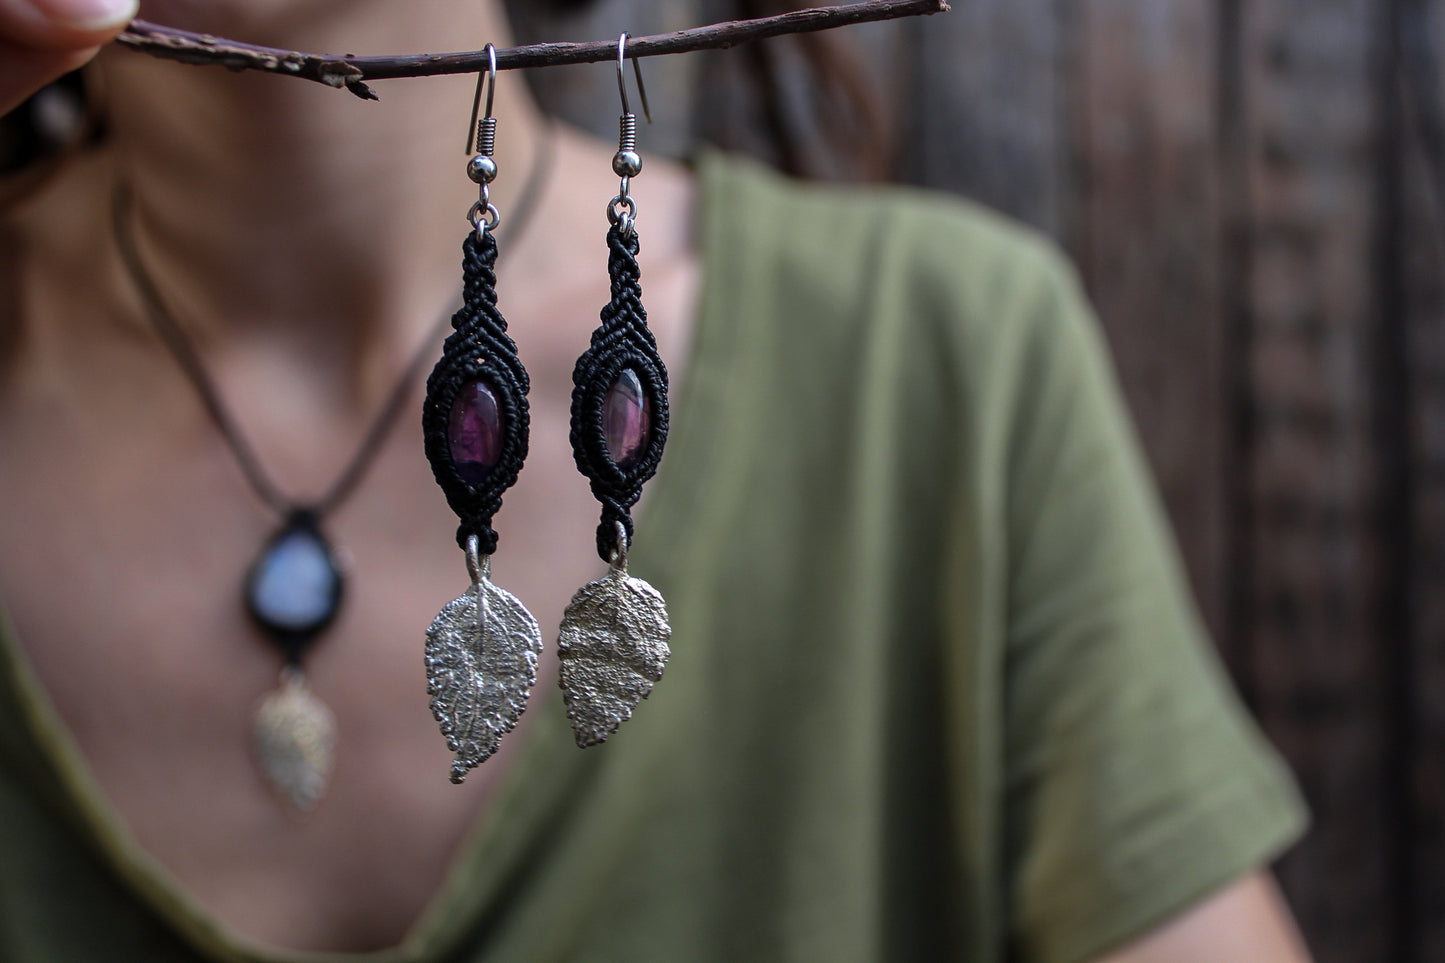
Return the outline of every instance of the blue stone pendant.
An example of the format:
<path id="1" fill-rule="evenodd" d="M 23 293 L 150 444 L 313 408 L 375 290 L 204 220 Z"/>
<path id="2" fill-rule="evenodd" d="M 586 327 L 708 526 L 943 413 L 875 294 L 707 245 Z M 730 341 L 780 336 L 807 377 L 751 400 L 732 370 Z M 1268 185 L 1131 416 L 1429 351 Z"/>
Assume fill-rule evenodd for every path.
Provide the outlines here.
<path id="1" fill-rule="evenodd" d="M 288 518 L 281 530 L 268 541 L 247 576 L 245 590 L 247 607 L 253 618 L 283 648 L 289 664 L 298 664 L 312 641 L 335 617 L 339 610 L 344 588 L 344 579 L 332 549 L 320 532 L 315 514 L 307 509 L 296 509 Z"/>
<path id="2" fill-rule="evenodd" d="M 267 543 L 245 578 L 245 601 L 251 616 L 281 649 L 287 662 L 279 687 L 263 699 L 256 711 L 253 734 L 262 772 L 296 814 L 311 812 L 324 794 L 334 758 L 336 730 L 334 715 L 308 688 L 300 665 L 308 648 L 338 614 L 345 581 L 332 549 L 320 532 L 316 512 L 298 508 L 290 513 L 284 525 Z"/>

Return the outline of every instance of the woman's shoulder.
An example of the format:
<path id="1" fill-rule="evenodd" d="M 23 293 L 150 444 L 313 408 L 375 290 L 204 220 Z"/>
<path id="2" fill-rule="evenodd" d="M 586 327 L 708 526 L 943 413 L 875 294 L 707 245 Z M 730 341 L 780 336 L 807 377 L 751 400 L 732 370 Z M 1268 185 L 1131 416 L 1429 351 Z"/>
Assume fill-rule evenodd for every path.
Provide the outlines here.
<path id="1" fill-rule="evenodd" d="M 993 313 L 1008 296 L 1025 296 L 1053 286 L 1074 284 L 1072 268 L 1050 237 L 962 197 L 903 185 L 862 185 L 818 183 L 794 179 L 746 159 L 709 150 L 700 156 L 696 166 L 705 219 L 704 242 L 760 250 L 764 259 L 803 283 L 876 285 L 879 278 L 890 277 L 908 281 L 918 296 L 934 296 L 952 289 L 962 301 L 955 308 L 985 305 Z"/>
<path id="2" fill-rule="evenodd" d="M 908 375 L 893 382 L 906 392 L 941 399 L 950 387 L 980 402 L 986 395 L 998 402 L 978 408 L 996 412 L 1008 409 L 1021 387 L 1039 373 L 1103 361 L 1102 340 L 1071 265 L 1051 238 L 962 198 L 904 186 L 818 184 L 791 179 L 752 162 L 712 152 L 698 160 L 699 241 L 705 268 L 705 302 L 740 332 L 758 331 L 749 341 L 768 357 L 828 357 L 832 370 L 867 367 L 869 357 L 895 356 Z"/>

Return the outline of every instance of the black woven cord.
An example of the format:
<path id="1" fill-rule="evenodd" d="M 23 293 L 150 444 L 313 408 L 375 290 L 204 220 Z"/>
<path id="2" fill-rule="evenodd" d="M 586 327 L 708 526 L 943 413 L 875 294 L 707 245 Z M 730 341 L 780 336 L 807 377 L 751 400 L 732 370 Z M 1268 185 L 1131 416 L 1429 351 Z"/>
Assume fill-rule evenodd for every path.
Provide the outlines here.
<path id="1" fill-rule="evenodd" d="M 623 523 L 629 546 L 634 529 L 631 510 L 639 498 L 643 484 L 653 476 L 660 461 L 668 430 L 668 376 L 646 322 L 646 313 L 641 302 L 640 271 L 636 258 L 639 248 L 635 227 L 624 239 L 619 225 L 613 224 L 607 236 L 612 300 L 601 310 L 601 325 L 593 332 L 589 349 L 579 358 L 574 370 L 570 436 L 577 468 L 589 479 L 592 492 L 603 506 L 597 533 L 597 550 L 602 559 L 610 562 L 616 549 L 616 523 Z M 628 368 L 633 369 L 641 383 L 649 409 L 650 423 L 646 445 L 624 470 L 614 463 L 607 451 L 603 429 L 603 408 L 608 393 Z"/>
<path id="2" fill-rule="evenodd" d="M 469 535 L 478 535 L 482 555 L 496 550 L 497 534 L 491 527 L 491 519 L 502 503 L 502 493 L 515 482 L 527 454 L 529 430 L 528 377 L 518 357 L 515 344 L 506 333 L 506 323 L 496 307 L 495 272 L 497 245 L 490 231 L 470 232 L 463 245 L 464 305 L 452 318 L 453 333 L 446 339 L 443 354 L 428 379 L 423 416 L 424 446 L 435 478 L 460 521 L 456 540 L 464 549 Z M 501 421 L 502 446 L 498 461 L 479 485 L 474 486 L 461 479 L 451 457 L 448 435 L 451 408 L 459 392 L 469 383 L 483 380 L 493 391 Z"/>

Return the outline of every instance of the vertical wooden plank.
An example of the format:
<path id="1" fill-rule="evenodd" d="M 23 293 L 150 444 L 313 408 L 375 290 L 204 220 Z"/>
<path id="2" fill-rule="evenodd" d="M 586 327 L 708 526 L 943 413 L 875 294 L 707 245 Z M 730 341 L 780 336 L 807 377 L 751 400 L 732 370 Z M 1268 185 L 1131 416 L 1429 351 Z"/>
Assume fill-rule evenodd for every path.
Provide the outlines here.
<path id="1" fill-rule="evenodd" d="M 1223 629 L 1227 642 L 1223 647 L 1243 696 L 1252 709 L 1256 704 L 1249 648 L 1253 639 L 1252 608 L 1254 577 L 1252 533 L 1254 529 L 1250 460 L 1254 448 L 1253 389 L 1251 376 L 1252 304 L 1250 296 L 1253 241 L 1249 187 L 1252 156 L 1248 147 L 1247 128 L 1244 12 L 1251 0 L 1220 0 L 1216 25 L 1217 115 L 1217 144 L 1220 246 L 1218 295 L 1223 326 L 1222 389 L 1222 414 L 1225 421 L 1225 455 L 1223 489 L 1228 548 L 1220 586 L 1224 594 Z"/>
<path id="2" fill-rule="evenodd" d="M 1062 36 L 1056 5 L 1052 0 L 970 0 L 954 4 L 948 15 L 923 18 L 908 25 L 907 44 L 898 65 L 914 79 L 897 109 L 908 121 L 904 178 L 914 183 L 960 193 L 1058 236 L 1068 215 L 1063 206 L 1065 190 L 1064 136 L 1058 122 L 1063 111 L 1059 81 Z"/>
<path id="3" fill-rule="evenodd" d="M 1440 268 L 1445 262 L 1445 78 L 1439 62 L 1445 50 L 1445 4 L 1437 0 L 1410 0 L 1402 6 L 1400 84 L 1403 101 L 1404 154 L 1398 166 L 1402 176 L 1400 277 L 1406 324 L 1405 352 L 1409 367 L 1410 521 L 1409 633 L 1398 642 L 1407 647 L 1410 689 L 1407 719 L 1409 832 L 1408 917 L 1414 931 L 1408 962 L 1445 959 L 1445 648 L 1440 644 L 1445 638 L 1445 277 Z"/>
<path id="4" fill-rule="evenodd" d="M 1261 0 L 1243 6 L 1242 50 L 1249 230 L 1252 236 L 1245 306 L 1251 323 L 1252 450 L 1248 452 L 1249 547 L 1253 573 L 1246 613 L 1253 628 L 1250 667 L 1262 722 L 1296 767 L 1317 818 L 1310 840 L 1287 858 L 1280 870 L 1321 962 L 1393 959 L 1390 855 L 1395 841 L 1383 786 L 1387 784 L 1383 695 L 1387 674 L 1385 644 L 1377 629 L 1381 545 L 1374 529 L 1375 496 L 1371 325 L 1377 305 L 1373 253 L 1377 212 L 1374 57 L 1381 4 L 1363 0 Z"/>
<path id="5" fill-rule="evenodd" d="M 1223 577 L 1227 547 L 1224 485 L 1223 325 L 1219 297 L 1219 208 L 1216 193 L 1215 20 L 1213 0 L 1098 0 L 1079 8 L 1073 69 L 1066 83 L 1076 91 L 1071 125 L 1079 218 L 1071 237 L 1091 296 L 1108 331 L 1127 397 L 1177 531 L 1202 609 L 1216 636 L 1224 626 Z"/>
<path id="6" fill-rule="evenodd" d="M 1410 582 L 1413 624 L 1408 642 L 1412 673 L 1410 802 L 1411 908 L 1416 943 L 1411 960 L 1428 961 L 1445 959 L 1445 643 L 1445 495 L 1445 287 L 1440 266 L 1445 262 L 1445 219 L 1439 215 L 1439 182 L 1428 188 L 1418 176 L 1410 193 L 1416 216 L 1406 228 L 1410 309 L 1410 345 L 1414 405 L 1412 409 L 1414 566 Z"/>
<path id="7" fill-rule="evenodd" d="M 1410 428 L 1413 385 L 1407 347 L 1409 316 L 1402 259 L 1408 218 L 1405 200 L 1403 103 L 1399 89 L 1401 22 L 1407 0 L 1381 0 L 1376 11 L 1378 36 L 1375 59 L 1376 141 L 1374 161 L 1378 197 L 1373 240 L 1376 316 L 1371 339 L 1372 408 L 1376 502 L 1375 534 L 1379 544 L 1376 635 L 1384 655 L 1381 725 L 1385 738 L 1380 754 L 1388 773 L 1380 789 L 1387 825 L 1385 863 L 1387 946 L 1393 959 L 1408 963 L 1417 959 L 1418 926 L 1415 916 L 1415 849 L 1412 782 L 1416 727 L 1413 696 L 1416 689 L 1411 640 L 1414 618 L 1410 586 L 1414 562 L 1413 516 L 1415 480 Z"/>

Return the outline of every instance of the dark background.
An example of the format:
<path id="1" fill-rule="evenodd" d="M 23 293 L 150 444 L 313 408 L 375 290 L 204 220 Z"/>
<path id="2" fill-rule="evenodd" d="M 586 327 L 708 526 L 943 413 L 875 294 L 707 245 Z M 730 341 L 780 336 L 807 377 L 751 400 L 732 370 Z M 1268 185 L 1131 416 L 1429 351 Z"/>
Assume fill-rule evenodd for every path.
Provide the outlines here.
<path id="1" fill-rule="evenodd" d="M 1442 94 L 1433 59 L 1445 38 L 1445 0 L 957 0 L 950 14 L 843 31 L 865 58 L 850 76 L 869 85 L 898 137 L 894 179 L 962 193 L 1052 234 L 1077 262 L 1109 335 L 1127 395 L 1178 532 L 1200 604 L 1242 692 L 1299 776 L 1314 812 L 1314 830 L 1277 869 L 1321 963 L 1445 961 L 1445 405 L 1445 329 Z M 772 73 L 786 122 L 806 137 L 856 122 L 810 94 L 801 47 L 770 40 L 763 60 L 742 50 L 651 60 L 644 65 L 657 123 L 642 131 L 642 150 L 683 155 L 700 139 L 721 140 L 777 160 L 763 92 Z M 651 33 L 741 16 L 736 0 L 605 0 L 578 14 L 543 13 L 533 0 L 517 0 L 522 39 L 600 39 L 620 32 Z M 534 84 L 551 111 L 613 138 L 618 104 L 609 66 L 535 71 Z M 848 173 L 849 161 L 813 136 L 815 173 Z"/>

